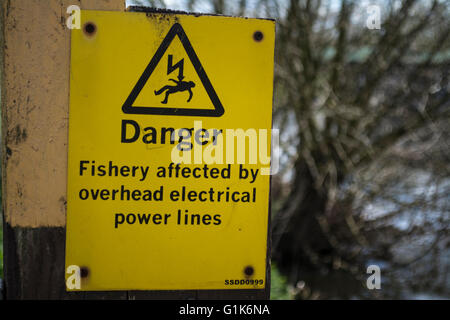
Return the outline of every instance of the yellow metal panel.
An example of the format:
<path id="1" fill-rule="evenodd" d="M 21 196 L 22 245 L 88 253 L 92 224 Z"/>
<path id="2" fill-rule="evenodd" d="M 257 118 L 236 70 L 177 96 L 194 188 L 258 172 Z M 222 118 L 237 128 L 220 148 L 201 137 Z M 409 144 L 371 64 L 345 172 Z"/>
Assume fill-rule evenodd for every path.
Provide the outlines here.
<path id="1" fill-rule="evenodd" d="M 178 169 L 171 156 L 178 143 L 171 144 L 169 134 L 163 144 L 160 137 L 164 128 L 198 128 L 194 121 L 201 121 L 201 128 L 210 129 L 250 129 L 271 129 L 274 35 L 274 22 L 269 20 L 210 16 L 82 11 L 82 24 L 93 23 L 91 35 L 82 30 L 72 30 L 71 55 L 66 266 L 75 265 L 89 268 L 89 275 L 82 280 L 81 290 L 238 289 L 265 288 L 269 188 L 269 176 L 258 174 L 254 181 L 239 176 L 240 168 L 259 170 L 262 163 L 242 164 L 180 164 Z M 139 125 L 140 136 L 130 143 L 137 129 L 133 124 Z M 161 177 L 162 167 L 173 176 Z M 202 150 L 212 145 L 210 140 Z"/>

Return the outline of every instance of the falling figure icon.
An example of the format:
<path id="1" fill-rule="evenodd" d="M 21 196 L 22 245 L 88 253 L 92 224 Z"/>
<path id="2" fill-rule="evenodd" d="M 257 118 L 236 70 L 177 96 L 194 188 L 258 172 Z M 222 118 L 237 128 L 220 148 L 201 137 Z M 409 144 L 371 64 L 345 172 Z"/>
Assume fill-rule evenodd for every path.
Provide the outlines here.
<path id="1" fill-rule="evenodd" d="M 195 87 L 195 83 L 192 81 L 185 81 L 172 79 L 168 79 L 172 81 L 177 84 L 175 85 L 167 85 L 158 90 L 154 90 L 155 95 L 159 95 L 165 92 L 165 97 L 163 101 L 161 101 L 161 103 L 166 104 L 168 103 L 168 99 L 170 94 L 176 93 L 179 92 L 188 91 L 189 93 L 189 97 L 187 101 L 189 103 L 193 96 L 192 88 Z"/>

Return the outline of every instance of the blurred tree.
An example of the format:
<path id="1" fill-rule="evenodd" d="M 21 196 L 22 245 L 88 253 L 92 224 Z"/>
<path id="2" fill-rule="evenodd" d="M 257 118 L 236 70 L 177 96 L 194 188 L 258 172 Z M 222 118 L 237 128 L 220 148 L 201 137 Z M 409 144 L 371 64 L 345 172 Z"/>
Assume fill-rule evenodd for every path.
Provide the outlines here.
<path id="1" fill-rule="evenodd" d="M 318 269 L 324 274 L 337 270 L 347 272 L 363 283 L 367 261 L 372 260 L 388 263 L 385 267 L 395 282 L 396 270 L 412 265 L 428 255 L 436 254 L 432 260 L 436 261 L 440 247 L 448 248 L 450 176 L 449 145 L 450 101 L 449 66 L 450 62 L 449 1 L 433 0 L 381 0 L 377 1 L 327 0 L 260 0 L 212 1 L 188 0 L 186 9 L 234 15 L 265 16 L 277 19 L 274 123 L 290 134 L 282 139 L 285 176 L 289 177 L 286 184 L 279 176 L 273 178 L 274 186 L 273 256 L 279 268 L 296 288 L 311 287 L 315 297 L 343 296 L 325 284 L 303 282 L 305 274 Z M 406 249 L 398 246 L 405 241 L 410 244 L 416 241 L 421 242 L 417 247 Z M 441 290 L 450 295 L 448 281 L 445 275 Z M 375 22 L 379 11 L 381 25 L 379 29 L 369 29 Z M 401 251 L 413 251 L 412 256 Z M 431 269 L 423 269 L 427 275 Z"/>
<path id="2" fill-rule="evenodd" d="M 449 3 L 442 1 L 378 1 L 382 22 L 380 31 L 367 29 L 365 7 L 354 1 L 340 0 L 338 11 L 331 8 L 337 1 L 291 1 L 288 6 L 286 16 L 279 19 L 276 78 L 276 116 L 283 124 L 290 116 L 295 117 L 298 128 L 299 143 L 293 161 L 294 174 L 289 194 L 275 219 L 274 228 L 274 256 L 281 270 L 288 273 L 291 281 L 299 281 L 301 269 L 346 269 L 358 276 L 363 274 L 362 266 L 369 258 L 387 261 L 398 266 L 392 251 L 400 239 L 430 232 L 436 236 L 429 246 L 430 251 L 448 231 L 448 217 L 440 222 L 421 219 L 430 226 L 411 223 L 401 231 L 387 219 L 398 218 L 403 213 L 413 214 L 412 210 L 419 209 L 423 215 L 432 210 L 445 214 L 448 210 L 449 149 L 447 139 L 450 110 L 449 105 Z M 407 176 L 419 175 L 418 168 L 434 175 L 426 182 L 442 188 L 432 196 L 423 194 L 410 195 L 420 186 L 417 177 L 406 183 Z M 374 202 L 378 203 L 379 219 L 368 215 Z M 424 256 L 419 250 L 414 258 L 405 265 Z"/>

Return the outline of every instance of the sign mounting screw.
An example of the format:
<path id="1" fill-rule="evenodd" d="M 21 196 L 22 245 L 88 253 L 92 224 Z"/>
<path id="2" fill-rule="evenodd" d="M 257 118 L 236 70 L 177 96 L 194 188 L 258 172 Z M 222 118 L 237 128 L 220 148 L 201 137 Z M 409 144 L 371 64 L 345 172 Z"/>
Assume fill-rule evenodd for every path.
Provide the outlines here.
<path id="1" fill-rule="evenodd" d="M 260 31 L 255 31 L 253 35 L 253 39 L 258 42 L 262 41 L 264 37 L 264 34 Z"/>
<path id="2" fill-rule="evenodd" d="M 96 32 L 97 28 L 95 24 L 92 22 L 88 22 L 84 24 L 83 29 L 84 33 L 88 36 L 93 36 Z"/>
<path id="3" fill-rule="evenodd" d="M 250 264 L 248 267 L 247 265 L 244 269 L 244 274 L 249 277 L 253 275 L 254 273 L 254 269 Z"/>
<path id="4" fill-rule="evenodd" d="M 87 278 L 89 275 L 89 268 L 84 266 L 80 267 L 80 274 L 81 278 Z"/>

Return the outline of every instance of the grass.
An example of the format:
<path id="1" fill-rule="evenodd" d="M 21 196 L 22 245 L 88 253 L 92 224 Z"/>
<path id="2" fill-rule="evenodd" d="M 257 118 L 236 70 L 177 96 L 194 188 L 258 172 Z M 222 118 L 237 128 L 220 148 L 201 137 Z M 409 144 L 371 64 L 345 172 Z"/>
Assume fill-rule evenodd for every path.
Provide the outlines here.
<path id="1" fill-rule="evenodd" d="M 0 184 L 0 282 L 2 281 L 3 277 L 3 223 L 2 225 L 3 218 L 1 210 L 1 199 L 2 201 L 1 193 L 2 189 L 1 188 L 1 182 Z M 1 284 L 0 286 L 1 288 Z"/>
<path id="2" fill-rule="evenodd" d="M 3 277 L 3 229 L 1 221 L 0 222 L 0 282 Z"/>
<path id="3" fill-rule="evenodd" d="M 0 283 L 3 278 L 3 230 L 2 219 L 0 219 Z M 0 216 L 1 218 L 1 213 Z"/>
<path id="4" fill-rule="evenodd" d="M 271 274 L 271 300 L 292 300 L 293 298 L 292 296 L 289 292 L 286 278 L 280 273 L 278 269 L 274 263 L 272 263 Z"/>

